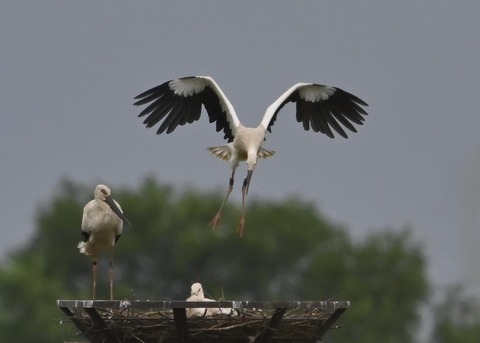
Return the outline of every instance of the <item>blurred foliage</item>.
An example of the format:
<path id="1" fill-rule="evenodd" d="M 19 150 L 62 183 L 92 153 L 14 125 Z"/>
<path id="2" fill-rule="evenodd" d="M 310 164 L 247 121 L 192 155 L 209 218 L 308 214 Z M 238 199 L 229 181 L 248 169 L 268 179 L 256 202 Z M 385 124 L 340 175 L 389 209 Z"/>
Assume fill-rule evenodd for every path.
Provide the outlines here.
<path id="1" fill-rule="evenodd" d="M 457 285 L 447 289 L 442 301 L 435 305 L 434 311 L 435 317 L 435 324 L 433 338 L 432 342 L 439 343 L 461 342 L 462 343 L 478 343 L 480 340 L 480 302 L 476 298 L 466 295 L 461 287 Z"/>
<path id="2" fill-rule="evenodd" d="M 247 300 L 351 300 L 352 306 L 338 322 L 342 329 L 330 331 L 324 339 L 329 342 L 413 342 L 419 320 L 419 306 L 427 300 L 428 284 L 425 270 L 426 264 L 421 245 L 414 242 L 408 230 L 370 234 L 361 241 L 354 241 L 344 227 L 331 222 L 318 212 L 313 204 L 294 197 L 279 201 L 263 201 L 253 198 L 249 199 L 246 234 L 240 240 L 235 233 L 241 210 L 233 202 L 226 205 L 220 229 L 213 231 L 208 226 L 224 195 L 187 190 L 180 193 L 148 177 L 135 190 L 112 187 L 113 196 L 122 206 L 132 225 L 125 228 L 115 250 L 115 299 L 184 299 L 188 296 L 192 282 L 201 282 L 210 297 Z M 0 342 L 56 342 L 72 340 L 76 333 L 56 306 L 56 299 L 88 299 L 91 295 L 91 266 L 88 257 L 79 254 L 75 244 L 81 239 L 80 228 L 83 205 L 93 197 L 93 186 L 86 187 L 68 180 L 61 182 L 58 193 L 39 207 L 35 234 L 23 248 L 11 254 L 0 270 Z M 100 259 L 97 292 L 99 298 L 108 298 L 106 259 Z"/>

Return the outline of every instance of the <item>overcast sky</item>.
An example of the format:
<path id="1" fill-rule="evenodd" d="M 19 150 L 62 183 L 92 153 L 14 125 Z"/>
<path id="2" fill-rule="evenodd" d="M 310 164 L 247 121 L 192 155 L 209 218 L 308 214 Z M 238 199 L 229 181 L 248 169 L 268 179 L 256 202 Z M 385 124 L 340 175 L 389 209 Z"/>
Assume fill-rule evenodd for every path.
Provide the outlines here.
<path id="1" fill-rule="evenodd" d="M 294 193 L 314 202 L 329 219 L 344 224 L 355 238 L 373 230 L 398 230 L 411 225 L 415 238 L 424 243 L 429 262 L 429 274 L 439 285 L 463 280 L 480 295 L 480 137 L 480 62 L 480 1 L 403 1 L 399 2 L 353 1 L 61 1 L 10 1 L 0 4 L 0 106 L 2 122 L 0 129 L 0 216 L 2 220 L 1 257 L 27 241 L 32 233 L 37 209 L 55 193 L 61 179 L 67 177 L 93 188 L 100 182 L 113 186 L 136 187 L 146 175 L 155 175 L 161 183 L 225 192 L 230 171 L 227 165 L 209 155 L 206 147 L 224 142 L 205 117 L 194 125 L 179 128 L 173 134 L 156 136 L 154 129 L 146 130 L 137 116 L 139 109 L 132 106 L 134 95 L 172 78 L 193 75 L 212 75 L 229 99 L 244 124 L 257 126 L 267 106 L 295 82 L 314 82 L 337 86 L 355 94 L 370 104 L 365 124 L 347 140 L 304 131 L 294 118 L 294 106 L 285 106 L 264 146 L 278 152 L 272 159 L 259 161 L 248 196 L 267 199 L 282 199 Z M 232 201 L 240 201 L 239 186 L 232 195 Z M 242 179 L 246 170 L 243 164 L 236 174 Z M 247 227 L 247 234 L 255 234 L 255 228 Z"/>

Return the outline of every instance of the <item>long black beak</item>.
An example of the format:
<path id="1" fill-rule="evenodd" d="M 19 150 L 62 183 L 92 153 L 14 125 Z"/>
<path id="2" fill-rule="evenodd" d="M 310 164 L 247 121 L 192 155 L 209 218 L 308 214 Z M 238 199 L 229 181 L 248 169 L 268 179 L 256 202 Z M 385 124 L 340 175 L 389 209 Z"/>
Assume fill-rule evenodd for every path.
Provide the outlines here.
<path id="1" fill-rule="evenodd" d="M 106 196 L 105 201 L 110 207 L 118 216 L 118 217 L 122 219 L 123 222 L 130 226 L 132 225 L 130 223 L 118 206 L 114 199 L 110 196 Z"/>
<path id="2" fill-rule="evenodd" d="M 246 180 L 245 178 L 246 184 L 246 195 L 248 195 L 248 192 L 251 179 L 253 172 L 253 168 L 252 170 L 248 170 L 247 173 Z"/>

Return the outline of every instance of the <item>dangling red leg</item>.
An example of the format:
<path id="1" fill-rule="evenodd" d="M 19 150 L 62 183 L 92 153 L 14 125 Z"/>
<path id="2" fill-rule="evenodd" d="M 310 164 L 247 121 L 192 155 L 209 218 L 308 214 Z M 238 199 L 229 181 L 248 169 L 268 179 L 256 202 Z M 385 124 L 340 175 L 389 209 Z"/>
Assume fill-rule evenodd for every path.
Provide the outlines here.
<path id="1" fill-rule="evenodd" d="M 221 205 L 219 210 L 215 216 L 210 223 L 212 227 L 212 229 L 215 229 L 220 222 L 221 214 L 224 206 L 227 201 L 228 198 L 233 189 L 234 181 L 234 176 L 236 168 L 235 167 L 232 171 L 231 177 L 229 181 L 229 187 L 228 187 L 226 195 Z"/>
<path id="2" fill-rule="evenodd" d="M 243 236 L 245 225 L 245 202 L 248 191 L 249 185 L 253 171 L 249 169 L 247 176 L 244 180 L 242 188 L 242 209 L 241 216 L 239 224 L 237 228 L 237 234 L 241 237 Z"/>

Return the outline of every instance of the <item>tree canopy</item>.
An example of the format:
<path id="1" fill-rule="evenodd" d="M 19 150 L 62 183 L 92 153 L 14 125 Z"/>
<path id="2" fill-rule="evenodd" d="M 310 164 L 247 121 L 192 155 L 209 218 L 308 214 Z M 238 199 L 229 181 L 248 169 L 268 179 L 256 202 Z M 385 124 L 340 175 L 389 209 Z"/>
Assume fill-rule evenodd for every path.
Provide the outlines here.
<path id="1" fill-rule="evenodd" d="M 324 339 L 328 342 L 380 342 L 413 342 L 419 320 L 419 305 L 425 303 L 429 287 L 425 271 L 426 263 L 421 244 L 414 241 L 408 229 L 373 233 L 361 240 L 353 240 L 346 228 L 329 220 L 312 204 L 294 196 L 277 202 L 253 199 L 249 202 L 246 234 L 240 240 L 234 231 L 241 210 L 234 204 L 227 204 L 220 228 L 214 231 L 207 225 L 222 200 L 222 194 L 187 190 L 177 193 L 172 186 L 163 185 L 152 178 L 147 178 L 134 190 L 111 185 L 113 196 L 120 203 L 133 227 L 126 227 L 115 249 L 116 290 L 115 299 L 167 299 L 182 300 L 189 296 L 190 286 L 193 282 L 201 282 L 209 296 L 216 299 L 241 300 L 351 300 L 352 306 L 339 321 L 342 329 L 329 332 Z M 23 248 L 12 253 L 0 270 L 0 341 L 31 342 L 49 342 L 69 340 L 76 330 L 67 324 L 56 305 L 56 299 L 87 299 L 91 297 L 91 271 L 89 258 L 79 254 L 76 245 L 81 238 L 80 227 L 83 206 L 92 196 L 94 186 L 87 187 L 68 180 L 61 182 L 58 193 L 39 206 L 35 233 Z M 97 298 L 108 298 L 106 259 L 100 259 Z"/>
<path id="2" fill-rule="evenodd" d="M 455 285 L 446 289 L 443 300 L 434 305 L 434 313 L 435 315 L 433 335 L 433 341 L 437 343 L 461 342 L 464 343 L 477 343 L 480 338 L 480 302 L 474 297 L 466 295 L 460 285 Z"/>

